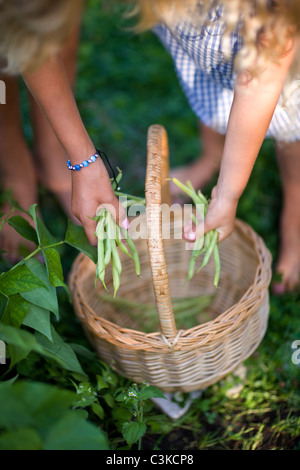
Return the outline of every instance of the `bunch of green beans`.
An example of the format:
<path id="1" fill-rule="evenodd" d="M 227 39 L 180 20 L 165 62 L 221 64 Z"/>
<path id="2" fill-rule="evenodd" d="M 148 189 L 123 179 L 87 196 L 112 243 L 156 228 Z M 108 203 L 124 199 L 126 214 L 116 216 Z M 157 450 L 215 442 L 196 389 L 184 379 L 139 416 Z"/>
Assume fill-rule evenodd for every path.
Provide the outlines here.
<path id="1" fill-rule="evenodd" d="M 137 276 L 140 276 L 140 267 L 139 256 L 133 241 L 127 230 L 119 226 L 115 221 L 111 214 L 107 209 L 102 207 L 99 210 L 95 218 L 97 222 L 96 231 L 96 235 L 98 240 L 97 247 L 96 282 L 99 279 L 102 283 L 105 289 L 107 290 L 105 282 L 105 274 L 106 268 L 110 262 L 111 264 L 113 285 L 114 289 L 114 296 L 115 296 L 120 286 L 122 267 L 118 249 L 120 250 L 133 259 Z"/>
<path id="2" fill-rule="evenodd" d="M 217 230 L 213 230 L 202 235 L 195 240 L 192 253 L 189 264 L 187 280 L 190 280 L 194 274 L 198 257 L 202 254 L 204 254 L 201 266 L 197 269 L 197 273 L 206 266 L 212 254 L 214 259 L 215 267 L 214 286 L 218 287 L 220 275 L 220 263 L 218 234 Z M 209 203 L 206 197 L 202 194 L 200 190 L 196 192 L 190 181 L 187 181 L 185 185 L 176 178 L 168 178 L 173 182 L 192 199 L 196 207 L 200 205 L 203 207 L 203 214 L 199 214 L 200 216 L 205 217 Z M 198 222 L 196 216 L 192 213 L 192 221 L 196 227 Z"/>

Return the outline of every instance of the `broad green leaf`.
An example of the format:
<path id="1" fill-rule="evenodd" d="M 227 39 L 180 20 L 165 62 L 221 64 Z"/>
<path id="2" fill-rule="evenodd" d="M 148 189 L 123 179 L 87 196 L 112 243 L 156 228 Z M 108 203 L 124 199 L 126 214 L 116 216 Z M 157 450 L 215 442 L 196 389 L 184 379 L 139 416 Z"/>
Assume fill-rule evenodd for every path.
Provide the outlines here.
<path id="1" fill-rule="evenodd" d="M 38 218 L 37 211 L 37 205 L 35 204 L 31 206 L 28 212 L 32 217 L 34 221 L 36 229 L 38 240 L 40 245 L 42 246 L 46 246 L 51 245 L 57 243 L 57 239 L 51 234 L 39 216 Z"/>
<path id="2" fill-rule="evenodd" d="M 52 326 L 51 329 L 51 333 L 53 341 L 49 341 L 46 337 L 38 332 L 34 335 L 38 343 L 42 348 L 50 353 L 55 359 L 64 369 L 79 373 L 85 376 L 80 364 L 74 352 L 69 344 L 65 343 Z"/>
<path id="3" fill-rule="evenodd" d="M 59 254 L 54 248 L 44 250 L 43 253 L 48 270 L 49 278 L 51 284 L 56 287 L 63 286 L 65 286 L 64 281 L 63 271 Z"/>
<path id="4" fill-rule="evenodd" d="M 20 327 L 29 310 L 29 302 L 24 299 L 18 294 L 17 294 L 10 297 L 2 318 L 2 323 L 13 326 L 17 328 L 21 328 Z"/>
<path id="5" fill-rule="evenodd" d="M 27 356 L 31 351 L 35 351 L 41 353 L 43 352 L 41 348 L 32 334 L 24 330 L 15 328 L 15 327 L 1 323 L 0 324 L 0 339 L 7 344 L 7 349 L 10 355 L 11 361 L 11 367 L 16 363 L 27 357 Z"/>
<path id="6" fill-rule="evenodd" d="M 163 393 L 160 389 L 154 386 L 147 386 L 146 388 L 137 393 L 138 398 L 142 400 L 145 400 L 151 398 L 166 398 Z"/>
<path id="7" fill-rule="evenodd" d="M 70 343 L 70 345 L 75 353 L 90 361 L 95 361 L 100 360 L 96 357 L 95 353 L 83 346 L 78 344 L 72 343 Z"/>
<path id="8" fill-rule="evenodd" d="M 112 414 L 116 423 L 120 423 L 122 424 L 125 422 L 129 422 L 132 417 L 132 411 L 131 411 L 127 408 L 117 406 L 112 410 Z"/>
<path id="9" fill-rule="evenodd" d="M 3 387 L 0 382 L 0 428 L 6 431 L 15 431 L 20 428 L 28 427 L 36 429 L 40 436 L 45 436 L 51 426 L 55 425 L 70 408 L 76 398 L 76 394 L 68 390 L 63 390 L 57 387 L 43 383 L 33 382 L 19 380 L 10 386 L 5 382 Z"/>
<path id="10" fill-rule="evenodd" d="M 44 446 L 44 450 L 109 450 L 109 447 L 106 435 L 99 428 L 83 419 L 81 414 L 74 411 L 65 414 L 57 424 L 50 429 L 46 438 Z"/>
<path id="11" fill-rule="evenodd" d="M 44 434 L 50 426 L 52 426 L 73 404 L 76 399 L 76 394 L 72 391 L 61 389 L 55 386 L 43 383 L 33 382 L 18 381 L 12 388 L 11 392 L 18 403 L 22 403 L 26 409 L 29 411 L 36 428 L 40 429 Z"/>
<path id="12" fill-rule="evenodd" d="M 146 430 L 146 424 L 141 422 L 134 422 L 124 423 L 122 429 L 122 433 L 124 438 L 128 444 L 130 446 L 136 442 L 145 434 Z"/>
<path id="13" fill-rule="evenodd" d="M 31 241 L 37 245 L 39 244 L 36 232 L 33 227 L 29 224 L 29 222 L 22 217 L 20 216 L 13 216 L 15 217 L 11 217 L 8 221 L 8 224 L 11 226 L 24 238 Z"/>
<path id="14" fill-rule="evenodd" d="M 42 280 L 38 277 L 24 264 L 20 264 L 0 276 L 0 291 L 8 296 L 13 295 L 20 293 L 25 293 L 38 288 L 46 288 L 46 286 Z"/>
<path id="15" fill-rule="evenodd" d="M 8 302 L 8 297 L 7 297 L 0 293 L 0 321 L 2 317 Z"/>
<path id="16" fill-rule="evenodd" d="M 50 315 L 50 311 L 33 304 L 29 304 L 29 311 L 24 319 L 22 324 L 42 333 L 44 335 L 52 342 L 51 326 Z"/>
<path id="17" fill-rule="evenodd" d="M 68 220 L 68 225 L 65 240 L 66 243 L 87 255 L 96 265 L 97 262 L 97 248 L 91 246 L 87 238 L 83 227 L 75 224 L 72 221 Z"/>
<path id="18" fill-rule="evenodd" d="M 16 400 L 12 393 L 12 389 L 10 388 L 2 391 L 0 387 L 0 428 L 10 431 L 16 430 L 18 428 L 32 425 L 33 421 L 29 411 L 22 402 Z"/>
<path id="19" fill-rule="evenodd" d="M 40 436 L 33 428 L 22 428 L 12 431 L 14 432 L 7 432 L 0 434 L 0 450 L 42 450 L 43 444 Z"/>
<path id="20" fill-rule="evenodd" d="M 29 292 L 23 293 L 21 294 L 23 298 L 36 305 L 50 311 L 54 313 L 57 319 L 59 318 L 59 310 L 56 289 L 50 283 L 45 266 L 38 260 L 34 258 L 32 258 L 26 261 L 26 265 L 34 275 L 36 275 L 43 283 L 46 288 L 42 289 L 34 289 Z"/>
<path id="21" fill-rule="evenodd" d="M 57 287 L 63 287 L 69 295 L 69 290 L 64 281 L 64 277 L 63 272 L 60 255 L 55 248 L 48 248 L 50 249 L 43 250 L 43 254 L 47 268 L 48 273 L 50 282 L 52 286 Z"/>

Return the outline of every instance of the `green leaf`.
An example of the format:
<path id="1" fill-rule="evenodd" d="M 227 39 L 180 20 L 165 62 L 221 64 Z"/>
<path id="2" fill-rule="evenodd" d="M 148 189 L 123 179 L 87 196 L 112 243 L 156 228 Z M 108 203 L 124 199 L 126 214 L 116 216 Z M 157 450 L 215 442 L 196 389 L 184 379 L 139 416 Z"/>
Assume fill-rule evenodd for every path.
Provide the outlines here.
<path id="1" fill-rule="evenodd" d="M 41 438 L 37 432 L 33 428 L 21 428 L 16 430 L 12 432 L 7 432 L 0 435 L 0 450 L 42 450 L 42 446 L 43 446 Z"/>
<path id="2" fill-rule="evenodd" d="M 11 226 L 24 238 L 31 241 L 37 245 L 39 244 L 36 232 L 33 227 L 29 224 L 29 222 L 22 217 L 20 216 L 13 216 L 15 217 L 11 217 L 8 221 L 8 224 Z"/>
<path id="3" fill-rule="evenodd" d="M 8 297 L 7 297 L 4 295 L 0 293 L 0 321 L 2 317 L 8 302 Z"/>
<path id="4" fill-rule="evenodd" d="M 17 201 L 11 197 L 11 191 L 9 191 L 6 195 L 5 199 L 12 207 L 13 208 L 24 213 L 29 213 L 24 209 L 23 209 Z"/>
<path id="5" fill-rule="evenodd" d="M 69 296 L 69 290 L 64 281 L 64 277 L 63 272 L 60 255 L 55 248 L 48 248 L 50 249 L 43 250 L 43 254 L 48 272 L 49 280 L 52 286 L 57 287 L 63 287 L 66 291 Z"/>
<path id="6" fill-rule="evenodd" d="M 145 433 L 147 428 L 146 429 L 146 424 L 141 422 L 134 422 L 124 423 L 122 429 L 122 433 L 124 438 L 130 447 L 131 446 L 138 441 Z"/>
<path id="7" fill-rule="evenodd" d="M 87 238 L 83 227 L 75 224 L 72 221 L 68 220 L 68 224 L 67 231 L 65 237 L 65 242 L 71 246 L 82 252 L 88 256 L 96 265 L 97 262 L 97 248 L 91 246 Z"/>
<path id="8" fill-rule="evenodd" d="M 43 246 L 51 245 L 57 243 L 57 239 L 51 234 L 40 217 L 37 216 L 37 204 L 32 205 L 28 211 L 28 212 L 32 217 L 34 221 L 36 229 L 38 240 L 40 245 Z"/>
<path id="9" fill-rule="evenodd" d="M 137 395 L 139 399 L 144 400 L 151 398 L 166 398 L 163 393 L 160 389 L 154 386 L 147 386 L 146 388 L 138 392 Z"/>
<path id="10" fill-rule="evenodd" d="M 48 431 L 46 430 L 62 418 L 61 417 L 73 404 L 76 399 L 76 394 L 72 391 L 61 389 L 55 386 L 36 382 L 18 381 L 12 388 L 11 393 L 17 402 L 23 404 L 26 410 L 28 410 L 37 429 L 38 428 L 44 433 Z"/>
<path id="11" fill-rule="evenodd" d="M 44 350 L 48 351 L 63 368 L 70 371 L 79 373 L 84 376 L 87 376 L 82 369 L 80 364 L 74 352 L 69 344 L 65 343 L 52 326 L 51 327 L 52 342 L 43 335 L 36 331 L 35 337 L 38 343 Z"/>
<path id="12" fill-rule="evenodd" d="M 94 425 L 84 420 L 81 415 L 75 411 L 64 414 L 58 423 L 50 429 L 46 438 L 44 446 L 44 450 L 109 450 L 107 438 L 103 431 Z"/>
<path id="13" fill-rule="evenodd" d="M 50 282 L 54 287 L 65 286 L 64 281 L 63 271 L 61 263 L 60 255 L 59 254 L 54 248 L 49 248 L 51 249 L 44 250 L 43 253 L 48 270 L 49 278 Z"/>
<path id="14" fill-rule="evenodd" d="M 0 291 L 8 296 L 15 295 L 15 294 L 28 292 L 34 289 L 41 288 L 47 288 L 43 281 L 39 278 L 24 264 L 20 264 L 0 276 Z"/>
<path id="15" fill-rule="evenodd" d="M 54 386 L 42 383 L 19 380 L 13 384 L 0 383 L 0 427 L 6 430 L 15 430 L 19 428 L 32 426 L 45 432 L 52 424 L 61 419 L 62 414 L 66 412 L 72 405 L 76 398 L 76 394 L 67 390 L 62 390 Z"/>
<path id="16" fill-rule="evenodd" d="M 0 384 L 0 428 L 10 431 L 16 430 L 19 427 L 25 427 L 32 425 L 33 421 L 29 411 L 26 407 L 22 402 L 15 399 L 12 392 L 12 387 L 6 387 L 2 390 L 2 384 Z"/>
<path id="17" fill-rule="evenodd" d="M 102 420 L 104 419 L 105 415 L 105 414 L 104 410 L 100 404 L 96 403 L 94 403 L 91 408 L 94 413 L 97 416 Z"/>
<path id="18" fill-rule="evenodd" d="M 97 390 L 99 391 L 101 390 L 109 387 L 108 383 L 100 376 L 98 375 L 96 376 L 97 382 Z"/>
<path id="19" fill-rule="evenodd" d="M 108 393 L 106 393 L 101 397 L 104 399 L 106 403 L 110 408 L 114 408 L 115 404 L 115 401 L 113 397 L 110 393 L 106 392 Z"/>
<path id="20" fill-rule="evenodd" d="M 36 340 L 32 334 L 24 330 L 18 329 L 12 326 L 0 323 L 0 339 L 4 341 L 8 346 L 8 352 L 10 353 L 11 361 L 11 367 L 16 363 L 20 361 L 26 357 L 32 351 L 42 353 L 42 348 L 37 344 Z"/>
<path id="21" fill-rule="evenodd" d="M 19 328 L 22 324 L 24 319 L 28 313 L 30 304 L 18 294 L 9 297 L 7 305 L 2 318 L 2 323 L 9 325 Z"/>
<path id="22" fill-rule="evenodd" d="M 76 394 L 67 390 L 62 390 L 55 386 L 42 383 L 19 381 L 14 384 L 0 383 L 0 427 L 4 430 L 0 436 L 0 443 L 1 449 L 24 450 L 34 449 L 57 450 L 109 450 L 106 435 L 94 425 L 86 421 L 87 415 L 70 409 L 76 398 Z"/>
<path id="23" fill-rule="evenodd" d="M 21 293 L 22 297 L 37 306 L 44 308 L 49 311 L 54 313 L 57 319 L 59 319 L 59 310 L 56 289 L 50 283 L 45 266 L 38 260 L 34 258 L 32 258 L 26 261 L 26 265 L 34 275 L 38 277 L 43 283 L 45 288 L 34 289 L 29 292 Z"/>
<path id="24" fill-rule="evenodd" d="M 31 328 L 39 332 L 47 337 L 50 341 L 54 340 L 52 338 L 51 327 L 50 314 L 49 310 L 43 308 L 33 304 L 29 304 L 29 311 L 24 319 L 22 324 Z"/>

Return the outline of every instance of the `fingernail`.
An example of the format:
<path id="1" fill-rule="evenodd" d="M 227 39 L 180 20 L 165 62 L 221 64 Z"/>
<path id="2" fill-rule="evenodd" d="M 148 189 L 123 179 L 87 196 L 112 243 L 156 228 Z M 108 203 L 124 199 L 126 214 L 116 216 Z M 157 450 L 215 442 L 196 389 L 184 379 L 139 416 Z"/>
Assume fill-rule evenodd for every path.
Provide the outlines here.
<path id="1" fill-rule="evenodd" d="M 191 233 L 187 233 L 187 236 L 188 240 L 193 241 L 195 241 L 196 237 L 196 236 L 195 232 L 189 232 Z"/>
<path id="2" fill-rule="evenodd" d="M 128 230 L 130 226 L 130 224 L 128 218 L 125 218 L 122 222 L 122 224 L 121 224 L 124 229 Z"/>
<path id="3" fill-rule="evenodd" d="M 278 295 L 279 296 L 284 294 L 285 292 L 285 288 L 283 284 L 274 284 L 272 287 L 272 291 L 274 295 Z"/>

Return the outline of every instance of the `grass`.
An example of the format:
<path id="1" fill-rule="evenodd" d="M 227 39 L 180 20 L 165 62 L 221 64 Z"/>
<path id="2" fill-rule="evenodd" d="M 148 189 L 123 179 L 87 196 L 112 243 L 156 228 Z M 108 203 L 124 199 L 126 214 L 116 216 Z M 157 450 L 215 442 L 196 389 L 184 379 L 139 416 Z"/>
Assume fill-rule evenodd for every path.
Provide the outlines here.
<path id="1" fill-rule="evenodd" d="M 142 196 L 144 191 L 147 128 L 152 124 L 159 123 L 166 127 L 169 137 L 171 167 L 191 162 L 198 155 L 201 148 L 197 131 L 197 122 L 178 83 L 171 59 L 151 31 L 138 36 L 127 30 L 119 12 L 100 7 L 101 1 L 89 0 L 82 24 L 82 37 L 79 54 L 76 99 L 85 124 L 95 144 L 107 153 L 113 163 L 123 170 L 122 190 Z M 202 397 L 194 402 L 185 416 L 177 421 L 172 421 L 150 406 L 144 411 L 149 429 L 143 439 L 143 448 L 154 449 L 240 449 L 244 450 L 273 449 L 300 449 L 299 376 L 300 368 L 292 360 L 291 342 L 300 338 L 300 293 L 284 295 L 280 298 L 270 297 L 270 318 L 267 332 L 258 350 L 246 362 L 247 378 L 238 397 L 229 397 L 227 391 L 234 379 L 232 375 L 204 391 Z M 281 187 L 272 140 L 266 140 L 263 145 L 249 182 L 238 207 L 238 216 L 247 222 L 263 237 L 275 260 L 278 246 L 278 222 L 282 200 Z M 65 229 L 66 219 L 54 198 L 42 189 L 40 193 L 40 202 L 43 218 L 54 234 L 61 235 Z M 74 320 L 72 310 L 62 296 L 60 332 L 71 341 L 85 342 L 81 328 Z M 64 270 L 67 277 L 74 257 L 73 251 L 66 249 L 63 255 Z M 24 100 L 23 111 L 26 137 L 30 144 L 32 138 L 28 120 L 28 109 Z M 116 428 L 111 423 L 108 428 L 109 438 L 116 444 L 119 438 Z M 206 189 L 208 196 L 214 182 Z M 178 400 L 185 401 L 185 396 L 178 396 Z"/>

